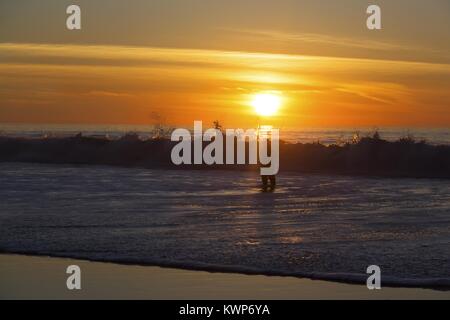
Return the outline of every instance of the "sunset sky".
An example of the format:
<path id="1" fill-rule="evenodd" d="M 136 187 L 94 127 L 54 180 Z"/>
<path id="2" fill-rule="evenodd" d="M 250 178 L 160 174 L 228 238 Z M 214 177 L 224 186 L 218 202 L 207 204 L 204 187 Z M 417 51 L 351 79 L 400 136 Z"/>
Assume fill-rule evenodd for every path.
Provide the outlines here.
<path id="1" fill-rule="evenodd" d="M 0 122 L 94 124 L 151 124 L 158 113 L 169 125 L 191 125 L 194 120 L 209 122 L 218 119 L 229 127 L 250 127 L 257 119 L 250 103 L 255 94 L 269 92 L 279 95 L 283 101 L 278 113 L 271 121 L 279 127 L 297 128 L 307 126 L 333 127 L 340 126 L 417 126 L 450 127 L 450 4 L 448 0 L 345 1 L 291 0 L 158 0 L 108 1 L 17 0 L 0 2 Z M 66 30 L 66 6 L 77 3 L 82 9 L 82 31 Z M 382 31 L 369 31 L 366 27 L 366 9 L 369 4 L 378 4 L 382 10 Z"/>

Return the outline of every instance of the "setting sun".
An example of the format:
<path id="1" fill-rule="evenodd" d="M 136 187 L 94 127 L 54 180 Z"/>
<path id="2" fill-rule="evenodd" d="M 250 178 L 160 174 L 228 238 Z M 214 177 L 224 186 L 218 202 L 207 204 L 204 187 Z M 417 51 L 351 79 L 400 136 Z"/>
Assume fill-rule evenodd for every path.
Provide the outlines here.
<path id="1" fill-rule="evenodd" d="M 277 113 L 278 110 L 281 104 L 281 100 L 279 96 L 275 94 L 266 93 L 262 93 L 260 94 L 256 94 L 253 98 L 251 104 L 254 108 L 257 114 L 261 116 L 271 116 Z"/>

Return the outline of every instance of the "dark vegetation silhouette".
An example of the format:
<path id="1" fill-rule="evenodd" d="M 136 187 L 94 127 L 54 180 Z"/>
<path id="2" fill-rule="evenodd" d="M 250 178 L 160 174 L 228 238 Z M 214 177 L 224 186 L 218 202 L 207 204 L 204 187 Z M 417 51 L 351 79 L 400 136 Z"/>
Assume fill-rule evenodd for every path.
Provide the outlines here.
<path id="1" fill-rule="evenodd" d="M 385 141 L 377 131 L 372 136 L 360 138 L 357 134 L 351 141 L 343 142 L 327 146 L 320 143 L 280 143 L 280 172 L 292 171 L 306 173 L 312 173 L 407 177 L 450 178 L 450 145 L 433 145 L 423 141 L 416 141 L 413 136 L 409 135 L 396 141 Z M 27 138 L 0 136 L 0 162 L 24 162 L 105 165 L 133 166 L 152 168 L 250 170 L 260 170 L 258 165 L 215 165 L 211 166 L 201 165 L 186 165 L 176 166 L 172 164 L 170 156 L 172 148 L 177 142 L 173 142 L 161 133 L 144 140 L 134 133 L 129 133 L 117 139 L 111 139 L 107 137 L 91 137 L 78 134 L 72 137 L 60 137 L 44 136 L 40 138 Z M 205 146 L 210 142 L 203 142 Z"/>

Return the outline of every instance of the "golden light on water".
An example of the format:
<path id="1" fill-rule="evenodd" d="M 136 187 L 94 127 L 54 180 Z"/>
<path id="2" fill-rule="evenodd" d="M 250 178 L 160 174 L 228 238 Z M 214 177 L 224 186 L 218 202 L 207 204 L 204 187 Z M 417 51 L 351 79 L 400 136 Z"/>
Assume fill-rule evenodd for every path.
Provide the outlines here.
<path id="1" fill-rule="evenodd" d="M 281 105 L 281 99 L 279 95 L 270 93 L 260 93 L 254 95 L 251 104 L 258 115 L 266 117 L 275 115 L 278 111 L 278 110 Z"/>

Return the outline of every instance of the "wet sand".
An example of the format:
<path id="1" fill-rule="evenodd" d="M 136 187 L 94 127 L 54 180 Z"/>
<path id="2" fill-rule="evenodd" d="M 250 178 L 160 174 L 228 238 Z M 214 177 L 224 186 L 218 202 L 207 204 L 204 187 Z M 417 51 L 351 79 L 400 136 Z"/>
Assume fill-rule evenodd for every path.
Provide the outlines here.
<path id="1" fill-rule="evenodd" d="M 93 262 L 71 259 L 4 254 L 0 254 L 0 299 L 450 299 L 450 291 L 438 291 L 429 289 L 401 288 L 392 288 L 384 287 L 380 290 L 368 290 L 366 286 L 287 277 L 248 275 L 217 273 L 145 266 L 122 265 L 111 263 Z M 81 269 L 81 290 L 69 291 L 66 286 L 66 268 L 70 265 L 78 265 Z"/>

